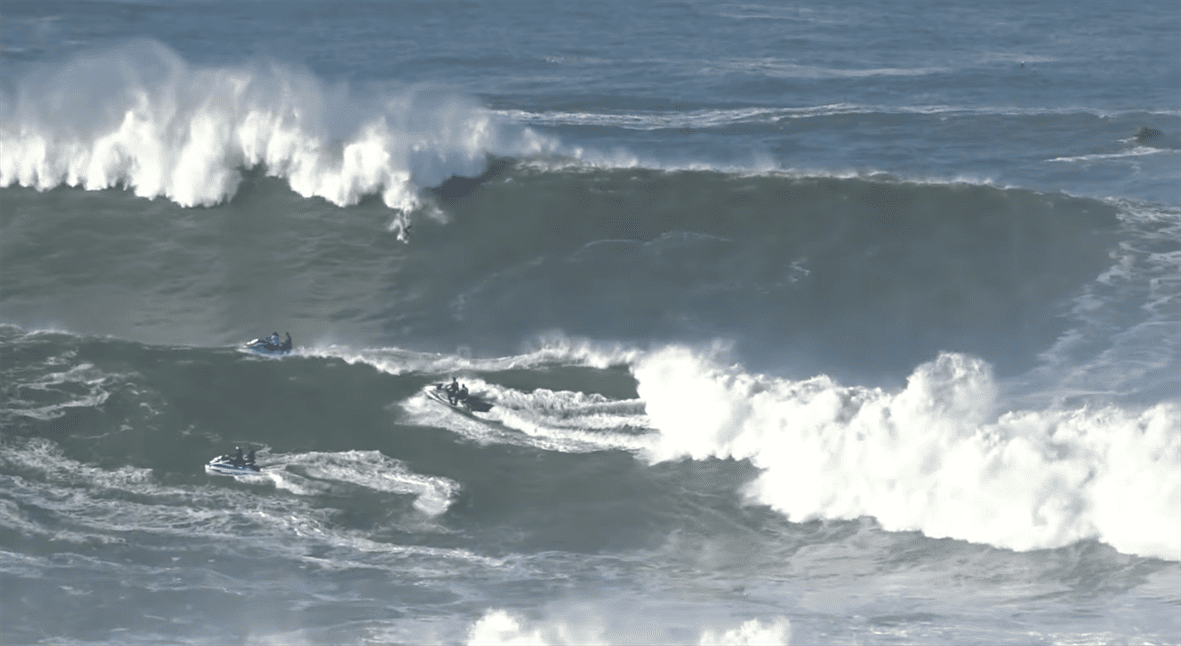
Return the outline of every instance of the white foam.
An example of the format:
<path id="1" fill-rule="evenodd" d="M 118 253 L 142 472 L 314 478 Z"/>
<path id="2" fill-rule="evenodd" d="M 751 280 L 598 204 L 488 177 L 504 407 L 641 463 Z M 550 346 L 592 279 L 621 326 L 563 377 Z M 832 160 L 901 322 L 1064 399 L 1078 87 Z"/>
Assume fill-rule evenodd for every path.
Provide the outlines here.
<path id="1" fill-rule="evenodd" d="M 496 113 L 511 122 L 550 126 L 577 126 L 612 127 L 639 131 L 688 128 L 695 129 L 718 128 L 751 124 L 774 124 L 787 120 L 853 115 L 937 115 L 947 117 L 1002 116 L 1033 116 L 1092 115 L 1107 118 L 1125 116 L 1124 112 L 1097 111 L 1090 107 L 1041 108 L 993 106 L 920 105 L 904 106 L 836 103 L 802 107 L 751 107 L 724 109 L 678 110 L 648 110 L 637 112 L 613 112 L 607 113 L 556 111 L 532 112 L 521 110 L 501 110 Z M 853 71 L 853 75 L 891 74 L 892 70 Z M 1178 111 L 1163 111 L 1150 114 L 1165 116 L 1178 116 Z M 924 70 L 896 70 L 902 74 L 924 73 Z"/>
<path id="2" fill-rule="evenodd" d="M 631 626 L 626 630 L 610 627 L 583 614 L 578 622 L 562 618 L 531 620 L 502 609 L 493 609 L 488 611 L 469 628 L 466 643 L 472 646 L 582 646 L 641 643 L 650 644 L 671 644 L 680 642 L 662 635 L 666 630 L 659 626 Z M 702 646 L 787 646 L 790 642 L 790 623 L 786 618 L 776 617 L 765 623 L 757 619 L 748 621 L 735 628 L 719 630 L 704 628 L 697 643 Z"/>
<path id="3" fill-rule="evenodd" d="M 652 442 L 647 434 L 648 422 L 641 402 L 637 400 L 623 401 L 610 399 L 602 395 L 577 392 L 537 389 L 528 393 L 475 380 L 470 385 L 472 392 L 496 404 L 483 418 L 521 432 L 535 440 L 537 446 L 562 452 L 575 453 L 608 450 L 643 450 Z"/>
<path id="4" fill-rule="evenodd" d="M 621 344 L 604 343 L 569 337 L 555 333 L 538 338 L 523 354 L 498 357 L 472 357 L 462 353 L 447 354 L 419 352 L 397 348 L 372 348 L 356 349 L 339 345 L 327 345 L 298 349 L 301 356 L 340 359 L 351 365 L 359 363 L 371 366 L 382 372 L 393 375 L 416 373 L 444 376 L 459 372 L 478 371 L 500 371 L 531 368 L 548 364 L 602 368 L 629 365 L 644 353 L 639 349 Z"/>
<path id="5" fill-rule="evenodd" d="M 708 629 L 703 633 L 699 642 L 699 646 L 782 646 L 790 643 L 790 622 L 783 618 L 775 618 L 764 625 L 760 620 L 750 620 L 733 629 L 718 633 Z"/>
<path id="6" fill-rule="evenodd" d="M 487 419 L 487 413 L 477 413 L 470 415 L 438 402 L 427 396 L 424 392 L 414 396 L 400 404 L 407 415 L 406 421 L 413 424 L 445 429 L 466 439 L 482 445 L 497 444 L 532 447 L 542 450 L 576 452 L 580 445 L 572 446 L 573 442 L 553 439 L 546 437 L 532 437 Z"/>
<path id="7" fill-rule="evenodd" d="M 1039 366 L 1017 380 L 1012 389 L 1022 391 L 1024 400 L 1062 401 L 1080 394 L 1105 393 L 1111 397 L 1138 398 L 1143 391 L 1176 393 L 1181 345 L 1176 331 L 1181 323 L 1181 311 L 1176 307 L 1181 293 L 1181 250 L 1174 248 L 1181 235 L 1181 209 L 1159 205 L 1142 205 L 1123 200 L 1111 200 L 1120 218 L 1122 242 L 1110 251 L 1112 264 L 1092 282 L 1083 286 L 1070 302 L 1072 327 L 1063 332 L 1055 344 L 1039 355 Z"/>
<path id="8" fill-rule="evenodd" d="M 1060 157 L 1048 159 L 1047 162 L 1084 163 L 1097 162 L 1130 158 L 1142 157 L 1148 155 L 1154 155 L 1167 154 L 1176 155 L 1178 151 L 1148 147 L 1138 146 L 1129 150 L 1113 153 L 1099 153 L 1075 156 Z"/>
<path id="9" fill-rule="evenodd" d="M 464 383 L 473 395 L 493 404 L 491 411 L 474 413 L 461 412 L 420 393 L 401 403 L 408 422 L 445 429 L 481 444 L 507 444 L 565 453 L 582 453 L 607 450 L 641 451 L 650 447 L 651 439 L 642 403 L 638 400 L 613 400 L 602 395 L 543 389 L 526 392 L 489 383 L 477 378 L 465 378 Z"/>
<path id="10" fill-rule="evenodd" d="M 161 485 L 149 469 L 125 467 L 110 471 L 68 459 L 52 441 L 37 439 L 0 445 L 0 461 L 5 473 L 22 474 L 2 476 L 4 496 L 0 498 L 0 522 L 22 534 L 81 544 L 124 542 L 130 534 L 139 545 L 150 546 L 160 540 L 171 547 L 205 541 L 222 549 L 262 549 L 272 554 L 324 568 L 389 567 L 405 573 L 407 559 L 423 568 L 438 567 L 449 571 L 458 566 L 501 568 L 504 561 L 463 550 L 391 543 L 373 539 L 370 532 L 344 529 L 329 521 L 333 510 L 315 507 L 304 497 L 262 496 L 250 488 L 218 486 L 226 479 L 214 476 L 206 487 Z M 378 458 L 375 452 L 350 452 L 343 454 L 297 454 L 283 457 L 306 466 L 322 465 L 321 475 L 381 491 L 417 495 L 416 507 L 427 514 L 440 512 L 449 481 L 399 472 L 396 461 Z M 351 464 L 372 466 L 380 472 L 368 475 L 340 466 Z M 273 469 L 264 464 L 262 474 L 251 479 L 263 483 Z M 31 507 L 47 512 L 33 516 L 21 510 Z M 331 548 L 328 555 L 312 546 Z"/>
<path id="11" fill-rule="evenodd" d="M 57 69 L 44 68 L 21 81 L 15 97 L 4 96 L 3 104 L 11 107 L 0 130 L 0 186 L 21 185 L 46 190 L 63 184 L 93 190 L 125 186 L 144 198 L 165 197 L 183 206 L 209 206 L 229 199 L 237 191 L 243 168 L 263 167 L 268 175 L 285 179 L 294 191 L 305 197 L 320 197 L 340 206 L 350 205 L 369 195 L 380 195 L 387 206 L 405 211 L 419 207 L 419 188 L 438 185 L 451 176 L 478 176 L 489 154 L 534 154 L 551 145 L 547 139 L 516 127 L 503 128 L 496 116 L 454 94 L 423 87 L 408 87 L 365 96 L 344 86 L 329 86 L 303 70 L 263 63 L 240 67 L 202 68 L 191 66 L 163 44 L 145 40 L 77 59 Z"/>
<path id="12" fill-rule="evenodd" d="M 63 416 L 71 408 L 89 408 L 101 406 L 111 395 L 107 389 L 115 375 L 104 374 L 89 363 L 80 363 L 63 371 L 45 374 L 34 381 L 22 384 L 16 391 L 17 395 L 10 400 L 9 406 L 0 413 L 6 417 L 12 415 L 47 421 Z M 58 358 L 50 358 L 43 365 L 53 365 L 62 361 Z M 26 391 L 37 391 L 36 395 L 30 400 L 23 397 Z M 36 405 L 47 398 L 54 399 L 53 403 Z"/>
<path id="13" fill-rule="evenodd" d="M 221 539 L 235 536 L 233 515 L 223 510 L 240 510 L 255 507 L 244 493 L 226 490 L 194 491 L 160 485 L 149 469 L 125 467 L 110 471 L 68 459 L 51 441 L 37 438 L 22 443 L 0 447 L 0 462 L 4 463 L 6 472 L 20 474 L 10 478 L 4 491 L 17 502 L 49 511 L 53 514 L 48 523 L 31 517 L 9 521 L 26 533 L 72 542 L 121 542 L 126 532 L 139 531 L 170 537 L 203 535 Z M 176 505 L 183 500 L 196 505 Z"/>
<path id="14" fill-rule="evenodd" d="M 848 168 L 842 169 L 815 167 L 785 166 L 780 160 L 756 151 L 743 163 L 724 163 L 701 161 L 696 159 L 682 160 L 662 159 L 652 155 L 642 158 L 627 150 L 600 151 L 574 147 L 566 157 L 553 156 L 531 159 L 524 165 L 540 172 L 594 172 L 604 170 L 624 170 L 639 169 L 664 172 L 712 172 L 744 177 L 759 177 L 789 179 L 848 179 L 887 184 L 906 184 L 922 186 L 983 186 L 1001 189 L 1009 189 L 1018 187 L 1000 184 L 993 176 L 958 173 L 952 175 L 920 174 L 906 174 L 869 168 Z"/>
<path id="15" fill-rule="evenodd" d="M 263 474 L 281 488 L 300 495 L 315 495 L 323 493 L 337 483 L 344 483 L 383 492 L 415 496 L 414 508 L 430 517 L 445 513 L 459 489 L 458 483 L 443 477 L 422 475 L 412 472 L 400 461 L 386 456 L 378 451 L 348 451 L 338 453 L 316 452 L 285 455 L 270 455 L 269 460 L 281 462 L 282 468 L 263 469 Z"/>
<path id="16" fill-rule="evenodd" d="M 608 644 L 602 637 L 601 629 L 596 627 L 582 628 L 569 626 L 564 623 L 531 626 L 522 618 L 502 610 L 493 610 L 488 612 L 469 629 L 467 644 L 474 646 L 510 646 L 565 645 L 584 644 L 588 646 L 604 646 Z"/>
<path id="17" fill-rule="evenodd" d="M 748 496 L 795 519 L 874 517 L 888 531 L 918 530 L 931 537 L 951 537 L 1019 550 L 1059 547 L 1093 537 L 1129 553 L 1181 561 L 1181 467 L 1181 407 L 1169 401 L 1140 411 L 1117 408 L 1000 411 L 990 367 L 979 359 L 948 353 L 917 368 L 901 392 L 843 386 L 824 376 L 798 382 L 752 374 L 683 347 L 671 347 L 651 354 L 633 368 L 651 425 L 660 432 L 646 457 L 653 461 L 709 457 L 745 459 L 764 471 L 747 489 Z"/>

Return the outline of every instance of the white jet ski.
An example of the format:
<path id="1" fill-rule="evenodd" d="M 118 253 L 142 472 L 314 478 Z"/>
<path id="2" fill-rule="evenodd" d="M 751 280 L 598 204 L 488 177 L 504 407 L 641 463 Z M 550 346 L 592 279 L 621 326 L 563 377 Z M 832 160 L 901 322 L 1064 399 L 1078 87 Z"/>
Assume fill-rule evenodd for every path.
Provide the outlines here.
<path id="1" fill-rule="evenodd" d="M 427 390 L 426 395 L 430 398 L 440 403 L 462 411 L 471 412 L 488 412 L 494 405 L 471 394 L 449 398 L 446 384 L 435 384 L 434 387 Z"/>
<path id="2" fill-rule="evenodd" d="M 210 474 L 217 475 L 239 476 L 244 475 L 258 475 L 260 472 L 259 468 L 253 463 L 244 463 L 240 465 L 236 465 L 233 456 L 227 455 L 221 455 L 210 460 L 205 466 L 205 471 Z"/>
<path id="3" fill-rule="evenodd" d="M 277 333 L 268 337 L 253 339 L 244 345 L 244 349 L 259 354 L 270 356 L 280 356 L 288 354 L 292 348 L 292 340 L 290 334 L 286 332 L 286 338 L 279 342 Z"/>

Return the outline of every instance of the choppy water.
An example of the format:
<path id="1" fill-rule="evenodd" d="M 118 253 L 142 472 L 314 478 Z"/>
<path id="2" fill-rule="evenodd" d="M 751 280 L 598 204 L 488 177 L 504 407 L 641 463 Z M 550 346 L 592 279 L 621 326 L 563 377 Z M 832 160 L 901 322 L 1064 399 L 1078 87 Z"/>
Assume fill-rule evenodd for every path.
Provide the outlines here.
<path id="1" fill-rule="evenodd" d="M 926 3 L 844 5 L 714 2 L 597 3 L 42 2 L 4 4 L 0 60 L 0 641 L 7 643 L 544 643 L 548 644 L 1181 643 L 1181 73 L 1175 65 L 1181 10 L 1165 2 L 1137 6 Z M 455 376 L 495 406 L 485 414 L 453 410 L 425 396 L 432 385 Z M 205 474 L 203 462 L 238 445 L 257 447 L 261 474 L 237 479 Z M 258 357 L 239 345 L 274 329 L 296 338 L 290 357 Z"/>

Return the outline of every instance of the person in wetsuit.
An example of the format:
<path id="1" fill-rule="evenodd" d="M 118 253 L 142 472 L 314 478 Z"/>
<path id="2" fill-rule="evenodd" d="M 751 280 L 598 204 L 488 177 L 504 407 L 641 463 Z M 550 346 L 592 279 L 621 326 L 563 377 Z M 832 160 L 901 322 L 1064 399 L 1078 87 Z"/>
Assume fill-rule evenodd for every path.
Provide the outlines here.
<path id="1" fill-rule="evenodd" d="M 243 452 L 240 447 L 236 447 L 236 453 L 232 460 L 233 466 L 238 467 L 243 467 L 246 463 L 243 457 Z"/>
<path id="2" fill-rule="evenodd" d="M 283 342 L 279 346 L 279 350 L 285 352 L 289 352 L 292 348 L 292 341 L 291 336 L 289 332 L 285 332 L 286 337 Z"/>

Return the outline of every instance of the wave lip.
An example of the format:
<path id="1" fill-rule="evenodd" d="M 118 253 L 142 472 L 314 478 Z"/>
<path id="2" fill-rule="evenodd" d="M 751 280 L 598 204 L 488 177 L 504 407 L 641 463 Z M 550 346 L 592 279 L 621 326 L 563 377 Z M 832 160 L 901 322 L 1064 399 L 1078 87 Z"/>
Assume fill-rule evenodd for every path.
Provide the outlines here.
<path id="1" fill-rule="evenodd" d="M 302 197 L 319 197 L 339 206 L 353 205 L 368 195 L 379 195 L 387 206 L 405 211 L 420 206 L 419 188 L 438 185 L 450 177 L 479 175 L 490 153 L 512 154 L 544 147 L 547 143 L 527 130 L 511 136 L 491 113 L 447 92 L 422 86 L 357 94 L 342 86 L 328 86 L 309 73 L 272 62 L 241 67 L 203 68 L 191 66 L 163 44 L 140 40 L 93 56 L 78 58 L 56 69 L 46 68 L 22 80 L 15 97 L 3 97 L 5 117 L 0 133 L 0 186 L 20 185 L 44 190 L 64 185 L 96 190 L 123 186 L 146 198 L 164 197 L 186 207 L 214 205 L 232 198 L 242 180 L 241 170 L 262 167 L 268 175 L 284 179 Z"/>
<path id="2" fill-rule="evenodd" d="M 647 110 L 627 112 L 598 112 L 553 110 L 534 112 L 518 109 L 505 109 L 494 112 L 512 122 L 551 126 L 582 126 L 615 128 L 638 131 L 691 128 L 696 129 L 722 128 L 740 125 L 772 125 L 798 120 L 832 117 L 882 115 L 886 116 L 919 115 L 946 117 L 1030 117 L 1061 116 L 1092 117 L 1106 119 L 1140 114 L 1158 117 L 1176 117 L 1179 113 L 1173 110 L 1152 110 L 1141 112 L 1104 110 L 1085 107 L 1036 107 L 951 105 L 945 104 L 905 105 L 833 103 L 820 105 L 791 107 L 765 106 L 730 108 L 705 108 L 693 110 Z"/>
<path id="3" fill-rule="evenodd" d="M 746 489 L 749 496 L 795 520 L 873 516 L 887 531 L 918 531 L 935 538 L 951 537 L 1016 550 L 1056 548 L 1094 537 L 1124 552 L 1181 561 L 1181 537 L 1175 530 L 1181 514 L 1181 474 L 1175 466 L 1181 447 L 1181 408 L 1166 402 L 1139 412 L 1117 408 L 1007 412 L 994 418 L 997 390 L 988 365 L 978 359 L 949 352 L 915 370 L 902 392 L 841 386 L 825 376 L 797 382 L 747 374 L 737 367 L 725 368 L 686 349 L 674 347 L 652 354 L 634 368 L 651 425 L 661 433 L 648 458 L 654 461 L 715 458 L 748 459 L 765 472 Z"/>

